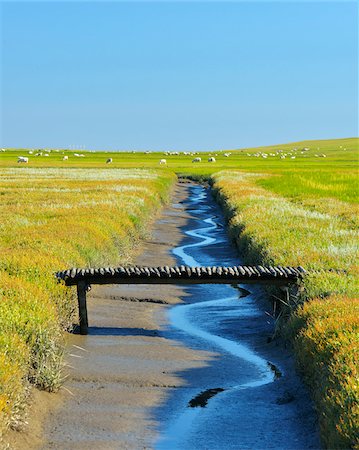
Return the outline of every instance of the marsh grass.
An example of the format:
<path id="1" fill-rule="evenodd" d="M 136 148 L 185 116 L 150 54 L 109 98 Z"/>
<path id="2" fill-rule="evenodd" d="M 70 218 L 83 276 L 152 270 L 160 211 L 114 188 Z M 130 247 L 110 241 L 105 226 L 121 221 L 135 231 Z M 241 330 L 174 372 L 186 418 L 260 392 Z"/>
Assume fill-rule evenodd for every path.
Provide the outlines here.
<path id="1" fill-rule="evenodd" d="M 76 310 L 74 291 L 55 281 L 54 272 L 72 266 L 112 265 L 130 262 L 139 240 L 148 233 L 148 227 L 160 206 L 168 198 L 175 176 L 165 171 L 143 170 L 56 169 L 6 168 L 0 174 L 0 368 L 0 436 L 9 427 L 18 428 L 21 423 L 29 385 L 50 391 L 57 390 L 62 382 L 63 349 L 62 336 L 63 330 L 70 327 Z"/>
<path id="2" fill-rule="evenodd" d="M 300 285 L 299 295 L 287 296 L 285 307 L 280 310 L 280 320 L 276 322 L 281 332 L 293 342 L 299 365 L 312 390 L 319 417 L 322 439 L 326 448 L 357 448 L 359 432 L 358 353 L 359 342 L 358 260 L 358 224 L 357 207 L 352 198 L 347 202 L 340 197 L 345 185 L 345 192 L 357 190 L 348 183 L 337 183 L 338 191 L 333 195 L 333 185 L 327 190 L 321 189 L 332 197 L 325 198 L 318 193 L 307 189 L 308 183 L 303 181 L 294 194 L 287 184 L 278 185 L 274 182 L 278 177 L 265 174 L 224 171 L 213 176 L 214 191 L 227 212 L 231 234 L 248 263 L 258 264 L 303 266 L 311 272 Z M 316 177 L 307 177 L 314 182 Z M 306 174 L 301 179 L 306 180 Z"/>

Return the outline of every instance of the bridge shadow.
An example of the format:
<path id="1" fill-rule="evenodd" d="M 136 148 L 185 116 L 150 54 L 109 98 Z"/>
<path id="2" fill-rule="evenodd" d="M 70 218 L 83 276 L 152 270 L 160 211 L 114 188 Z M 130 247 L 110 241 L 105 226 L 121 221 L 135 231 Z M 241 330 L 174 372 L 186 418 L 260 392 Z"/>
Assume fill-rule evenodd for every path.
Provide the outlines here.
<path id="1" fill-rule="evenodd" d="M 88 328 L 88 335 L 97 336 L 145 336 L 152 337 L 159 336 L 159 330 L 151 330 L 140 328 L 129 328 L 107 327 L 99 327 L 93 326 Z M 75 326 L 72 332 L 74 334 L 80 334 L 80 328 L 77 326 Z"/>

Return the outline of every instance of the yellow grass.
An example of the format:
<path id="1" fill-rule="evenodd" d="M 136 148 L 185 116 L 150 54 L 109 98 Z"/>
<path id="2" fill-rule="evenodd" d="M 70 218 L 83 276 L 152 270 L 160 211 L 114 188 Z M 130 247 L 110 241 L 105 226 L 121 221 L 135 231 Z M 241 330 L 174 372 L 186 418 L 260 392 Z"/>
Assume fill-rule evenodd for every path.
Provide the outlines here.
<path id="1" fill-rule="evenodd" d="M 283 324 L 285 332 L 292 338 L 298 361 L 308 382 L 312 389 L 319 417 L 323 442 L 327 448 L 344 448 L 359 447 L 359 420 L 358 349 L 359 339 L 358 258 L 358 226 L 357 205 L 333 198 L 325 199 L 302 195 L 295 198 L 287 198 L 263 188 L 270 176 L 261 174 L 230 171 L 217 173 L 213 178 L 215 191 L 228 212 L 230 219 L 230 229 L 238 245 L 248 262 L 275 265 L 301 265 L 313 273 L 305 278 L 300 301 L 308 300 L 302 306 L 290 305 L 292 312 L 288 324 Z"/>
<path id="2" fill-rule="evenodd" d="M 75 309 L 74 293 L 55 281 L 54 272 L 71 266 L 86 267 L 93 265 L 106 265 L 130 262 L 135 248 L 140 238 L 146 235 L 149 224 L 159 207 L 167 198 L 175 178 L 173 174 L 163 171 L 159 173 L 154 170 L 88 169 L 50 169 L 9 168 L 1 170 L 0 177 L 0 408 L 0 436 L 8 426 L 18 427 L 29 383 L 50 391 L 58 388 L 61 382 L 62 350 L 62 329 L 70 327 Z"/>

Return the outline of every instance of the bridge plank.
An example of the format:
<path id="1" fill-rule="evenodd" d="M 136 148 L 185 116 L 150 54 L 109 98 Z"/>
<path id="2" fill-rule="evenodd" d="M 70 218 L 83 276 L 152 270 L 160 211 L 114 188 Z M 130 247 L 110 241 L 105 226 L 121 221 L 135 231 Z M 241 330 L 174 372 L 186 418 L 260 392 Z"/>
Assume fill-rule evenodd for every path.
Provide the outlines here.
<path id="1" fill-rule="evenodd" d="M 57 272 L 56 277 L 60 280 L 64 280 L 67 286 L 76 285 L 83 280 L 90 284 L 165 284 L 218 283 L 253 283 L 264 282 L 288 284 L 290 282 L 294 282 L 299 278 L 303 277 L 307 272 L 301 267 L 296 268 L 292 267 L 272 266 L 267 267 L 261 266 L 203 267 L 176 266 L 172 267 L 167 266 L 163 267 L 121 267 L 115 268 L 81 269 L 73 268 L 61 272 Z"/>

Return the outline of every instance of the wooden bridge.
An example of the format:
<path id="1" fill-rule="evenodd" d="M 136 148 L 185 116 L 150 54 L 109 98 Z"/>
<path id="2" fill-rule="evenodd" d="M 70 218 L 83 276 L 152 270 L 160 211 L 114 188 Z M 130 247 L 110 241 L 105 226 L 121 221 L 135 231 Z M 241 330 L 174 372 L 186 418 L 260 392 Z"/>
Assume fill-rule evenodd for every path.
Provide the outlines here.
<path id="1" fill-rule="evenodd" d="M 80 334 L 88 334 L 88 320 L 86 298 L 86 293 L 92 284 L 239 284 L 260 283 L 286 285 L 295 283 L 307 273 L 302 267 L 293 267 L 271 266 L 267 267 L 261 266 L 201 267 L 182 266 L 144 267 L 136 266 L 111 268 L 83 269 L 74 268 L 56 273 L 58 280 L 63 280 L 67 286 L 77 286 L 80 326 Z"/>

